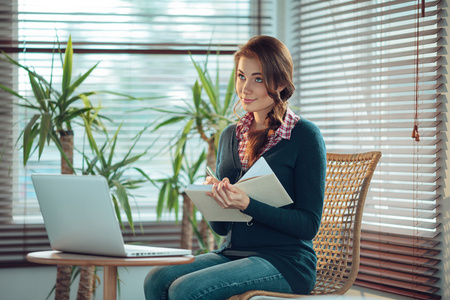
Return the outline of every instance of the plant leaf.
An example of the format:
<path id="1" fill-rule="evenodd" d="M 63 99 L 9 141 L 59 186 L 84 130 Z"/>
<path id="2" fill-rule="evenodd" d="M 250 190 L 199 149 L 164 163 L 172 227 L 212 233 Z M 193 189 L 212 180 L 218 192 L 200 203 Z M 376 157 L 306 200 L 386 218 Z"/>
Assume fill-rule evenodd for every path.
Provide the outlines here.
<path id="1" fill-rule="evenodd" d="M 69 97 L 75 90 L 92 72 L 98 65 L 101 62 L 97 62 L 95 65 L 84 74 L 77 79 L 74 83 L 67 88 L 67 90 L 63 90 L 63 97 Z"/>
<path id="2" fill-rule="evenodd" d="M 73 103 L 77 101 L 81 98 L 82 100 L 82 96 L 86 97 L 87 100 L 88 98 L 88 97 L 95 94 L 99 94 L 99 92 L 95 91 L 90 91 L 92 92 L 87 92 L 77 95 L 73 96 L 73 97 L 66 101 L 67 106 L 69 106 L 73 104 Z"/>
<path id="3" fill-rule="evenodd" d="M 137 170 L 141 175 L 153 184 L 155 185 L 154 179 L 153 181 L 141 168 L 134 167 L 133 169 Z"/>
<path id="4" fill-rule="evenodd" d="M 197 227 L 197 223 L 195 219 L 195 213 L 194 216 L 189 217 L 189 220 L 192 225 L 192 228 L 196 237 L 197 237 L 197 240 L 200 246 L 200 250 L 202 250 L 206 249 L 206 244 L 201 233 L 200 232 Z"/>
<path id="5" fill-rule="evenodd" d="M 172 124 L 177 123 L 187 118 L 185 117 L 187 116 L 175 116 L 177 117 L 173 117 L 157 125 L 154 129 L 155 130 L 156 130 L 164 126 Z"/>
<path id="6" fill-rule="evenodd" d="M 45 93 L 35 79 L 34 75 L 30 73 L 28 73 L 31 86 L 35 97 L 40 106 L 43 111 L 47 112 L 48 110 L 45 103 L 44 98 L 45 100 Z"/>
<path id="7" fill-rule="evenodd" d="M 65 52 L 65 54 L 63 66 L 62 89 L 63 94 L 65 94 L 68 89 L 69 89 L 71 80 L 72 73 L 73 55 L 73 51 L 71 37 L 70 35 L 69 38 Z"/>
<path id="8" fill-rule="evenodd" d="M 168 204 L 169 211 L 175 211 L 176 221 L 178 221 L 178 203 L 179 193 L 176 187 L 171 187 L 169 195 L 169 199 Z"/>
<path id="9" fill-rule="evenodd" d="M 85 124 L 84 128 L 91 148 L 97 156 L 100 156 L 101 154 L 99 150 L 96 142 L 93 136 L 91 129 L 91 124 L 84 114 L 82 116 Z"/>
<path id="10" fill-rule="evenodd" d="M 112 181 L 112 182 L 116 188 L 116 192 L 119 202 L 127 217 L 130 226 L 134 235 L 134 232 L 135 234 L 130 204 L 129 203 L 128 195 L 125 188 L 124 187 L 119 181 L 115 180 Z"/>
<path id="11" fill-rule="evenodd" d="M 137 161 L 141 157 L 145 154 L 141 154 L 127 159 L 115 164 L 107 169 L 110 171 L 114 171 L 113 172 L 117 170 L 122 167 L 129 165 Z"/>
<path id="12" fill-rule="evenodd" d="M 23 162 L 25 166 L 28 160 L 31 149 L 31 146 L 33 142 L 34 138 L 32 132 L 33 127 L 36 122 L 41 116 L 40 114 L 35 114 L 31 119 L 26 126 L 23 131 Z"/>
<path id="13" fill-rule="evenodd" d="M 200 79 L 201 83 L 207 94 L 209 98 L 210 102 L 214 109 L 218 112 L 217 107 L 218 107 L 217 100 L 214 90 L 213 84 L 211 82 L 205 75 L 203 71 L 199 65 L 195 62 L 191 54 L 190 56 L 192 61 L 196 69 Z"/>
<path id="14" fill-rule="evenodd" d="M 216 55 L 217 59 L 217 63 L 216 76 L 215 87 L 214 91 L 216 96 L 216 100 L 217 98 L 220 106 L 220 80 L 219 75 L 220 65 L 219 60 L 220 56 L 220 52 L 221 51 L 217 50 Z"/>
<path id="15" fill-rule="evenodd" d="M 0 84 L 0 89 L 1 89 L 7 92 L 12 95 L 24 100 L 25 100 L 29 103 L 31 104 L 26 98 L 9 88 L 5 86 Z"/>
<path id="16" fill-rule="evenodd" d="M 225 96 L 223 111 L 223 115 L 226 115 L 231 102 L 231 100 L 235 92 L 235 70 L 233 67 L 233 69 L 229 78 L 229 79 Z"/>
<path id="17" fill-rule="evenodd" d="M 71 120 L 76 118 L 83 114 L 92 110 L 91 108 L 83 108 L 79 109 L 75 108 L 71 108 L 64 113 L 60 115 L 59 116 L 57 119 L 59 123 L 70 122 Z M 92 120 L 90 121 L 91 125 L 93 123 Z"/>
<path id="18" fill-rule="evenodd" d="M 182 169 L 182 165 L 184 154 L 184 146 L 181 151 L 175 155 L 175 157 L 172 163 L 174 175 L 176 178 L 179 174 L 181 169 Z M 185 145 L 186 144 L 182 145 L 185 146 Z"/>
<path id="19" fill-rule="evenodd" d="M 48 134 L 50 129 L 51 121 L 51 115 L 47 112 L 46 112 L 41 115 L 40 138 L 39 143 L 39 158 L 41 157 L 45 144 L 47 137 L 48 139 Z"/>
<path id="20" fill-rule="evenodd" d="M 194 183 L 194 177 L 197 173 L 201 165 L 202 165 L 206 158 L 206 154 L 204 150 L 203 150 L 198 159 L 191 167 L 189 171 L 190 183 Z"/>
<path id="21" fill-rule="evenodd" d="M 117 135 L 115 135 L 112 140 L 112 145 L 111 147 L 109 156 L 107 164 L 110 165 L 112 164 L 112 162 L 114 155 L 115 149 L 117 142 Z M 118 132 L 120 129 L 120 128 L 116 131 Z"/>
<path id="22" fill-rule="evenodd" d="M 120 208 L 116 195 L 112 195 L 112 200 L 114 204 L 115 212 L 119 222 L 122 228 L 125 229 L 124 225 L 122 221 L 120 210 Z"/>
<path id="23" fill-rule="evenodd" d="M 165 199 L 167 198 L 166 194 L 167 194 L 168 187 L 168 183 L 169 182 L 165 181 L 162 186 L 159 193 L 157 205 L 156 209 L 157 215 L 157 219 L 159 220 L 162 214 L 163 209 L 164 207 Z"/>
<path id="24" fill-rule="evenodd" d="M 179 156 L 181 154 L 182 150 L 185 146 L 187 140 L 187 136 L 191 130 L 194 120 L 192 119 L 188 121 L 183 129 L 180 139 L 177 141 L 177 145 L 176 149 L 175 156 Z"/>
<path id="25" fill-rule="evenodd" d="M 201 101 L 201 94 L 202 88 L 200 84 L 199 85 L 198 80 L 196 80 L 194 85 L 192 89 L 193 91 L 193 99 L 195 107 L 195 110 L 198 111 Z"/>
<path id="26" fill-rule="evenodd" d="M 19 67 L 32 74 L 40 80 L 38 81 L 40 81 L 46 85 L 46 86 L 51 87 L 51 86 L 44 78 L 27 67 L 21 64 L 10 57 L 2 50 L 0 50 L 1 53 L 6 57 L 6 61 Z M 5 60 L 5 59 L 0 57 L 1 60 Z M 57 91 L 52 90 L 55 92 Z"/>

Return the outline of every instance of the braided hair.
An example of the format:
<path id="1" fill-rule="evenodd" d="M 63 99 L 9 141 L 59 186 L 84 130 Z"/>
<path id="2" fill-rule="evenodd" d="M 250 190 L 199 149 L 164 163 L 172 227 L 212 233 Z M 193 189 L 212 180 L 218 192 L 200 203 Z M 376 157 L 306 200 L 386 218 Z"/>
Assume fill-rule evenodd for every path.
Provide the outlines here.
<path id="1" fill-rule="evenodd" d="M 261 156 L 261 152 L 268 140 L 275 132 L 283 122 L 288 106 L 288 100 L 295 91 L 295 87 L 293 83 L 293 62 L 289 51 L 285 45 L 277 39 L 269 36 L 256 36 L 252 38 L 237 51 L 234 56 L 235 68 L 237 71 L 240 57 L 255 58 L 259 61 L 268 95 L 274 100 L 274 105 L 271 111 L 267 115 L 265 121 L 268 127 L 266 129 L 254 131 L 248 133 L 248 142 L 245 155 L 248 157 L 248 166 L 250 166 Z M 284 89 L 280 92 L 277 89 L 284 85 Z M 236 108 L 240 102 L 239 100 L 234 107 L 236 115 Z M 236 70 L 235 75 L 236 82 L 238 75 Z"/>

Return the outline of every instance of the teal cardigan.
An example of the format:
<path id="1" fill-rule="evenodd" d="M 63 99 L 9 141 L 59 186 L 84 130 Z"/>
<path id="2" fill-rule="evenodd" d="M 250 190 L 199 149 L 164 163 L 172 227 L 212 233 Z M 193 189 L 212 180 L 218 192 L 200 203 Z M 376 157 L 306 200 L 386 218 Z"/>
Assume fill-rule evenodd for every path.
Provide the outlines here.
<path id="1" fill-rule="evenodd" d="M 252 222 L 209 222 L 215 233 L 227 237 L 225 243 L 218 252 L 220 253 L 226 249 L 245 251 L 264 258 L 274 265 L 282 274 L 290 285 L 295 294 L 309 294 L 315 285 L 317 259 L 312 242 L 319 228 L 322 212 L 325 186 L 326 168 L 326 153 L 324 141 L 318 128 L 311 121 L 301 118 L 297 123 L 292 131 L 290 140 L 283 140 L 263 154 L 263 156 L 290 196 L 294 203 L 280 208 L 276 208 L 260 202 L 256 199 L 250 199 L 250 204 L 243 212 L 253 217 Z M 238 141 L 236 135 L 236 123 L 226 128 L 222 134 L 219 143 L 216 171 L 220 179 L 228 177 L 231 183 L 237 182 L 243 175 L 238 154 Z"/>

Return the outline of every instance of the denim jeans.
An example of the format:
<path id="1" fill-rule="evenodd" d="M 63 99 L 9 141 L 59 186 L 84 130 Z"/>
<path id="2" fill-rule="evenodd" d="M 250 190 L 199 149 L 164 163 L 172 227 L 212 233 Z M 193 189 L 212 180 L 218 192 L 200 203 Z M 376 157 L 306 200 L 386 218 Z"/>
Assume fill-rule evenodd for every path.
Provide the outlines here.
<path id="1" fill-rule="evenodd" d="M 214 253 L 209 253 L 196 256 L 195 260 L 192 264 L 153 267 L 145 279 L 144 288 L 146 300 L 161 300 L 165 299 L 174 300 L 200 299 L 207 300 L 221 300 L 226 299 L 234 295 L 243 293 L 250 290 L 262 289 L 262 290 L 288 293 L 292 293 L 292 289 L 279 271 L 265 259 L 258 257 L 249 257 L 233 260 L 222 255 Z"/>

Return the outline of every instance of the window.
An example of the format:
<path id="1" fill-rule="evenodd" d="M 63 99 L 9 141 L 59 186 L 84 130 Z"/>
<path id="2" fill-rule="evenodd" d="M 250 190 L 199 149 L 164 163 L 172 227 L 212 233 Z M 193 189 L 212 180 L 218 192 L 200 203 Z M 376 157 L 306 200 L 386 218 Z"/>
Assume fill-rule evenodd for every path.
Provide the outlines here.
<path id="1" fill-rule="evenodd" d="M 128 101 L 112 95 L 104 94 L 89 97 L 93 103 L 102 105 L 102 114 L 114 120 L 114 123 L 104 122 L 112 133 L 123 123 L 119 136 L 118 154 L 126 154 L 132 142 L 131 138 L 148 124 L 161 117 L 158 113 L 147 110 L 138 111 L 159 102 L 168 106 L 183 105 L 181 99 L 191 97 L 191 88 L 197 77 L 188 52 L 192 53 L 195 61 L 204 62 L 207 52 L 211 49 L 210 68 L 214 68 L 216 59 L 215 51 L 220 49 L 219 59 L 223 86 L 226 86 L 233 62 L 232 55 L 239 44 L 244 42 L 251 36 L 259 33 L 272 34 L 273 21 L 270 16 L 273 9 L 271 1 L 136 1 L 124 0 L 63 2 L 59 1 L 0 0 L 0 48 L 23 64 L 35 68 L 36 72 L 47 78 L 51 77 L 51 63 L 57 36 L 63 50 L 70 35 L 74 45 L 74 76 L 82 74 L 99 62 L 98 66 L 78 91 L 107 90 L 144 98 L 158 96 L 157 100 Z M 48 148 L 38 162 L 37 155 L 23 168 L 21 149 L 16 149 L 13 145 L 30 114 L 25 108 L 11 103 L 21 103 L 1 91 L 0 108 L 1 117 L 0 144 L 6 146 L 0 166 L 0 228 L 0 263 L 10 265 L 24 263 L 24 254 L 34 250 L 48 249 L 48 244 L 29 175 L 34 172 L 51 173 L 60 173 L 60 155 L 54 147 Z M 177 227 L 171 221 L 162 230 L 161 225 L 147 222 L 155 219 L 155 206 L 158 190 L 149 184 L 136 191 L 135 220 L 144 222 L 144 234 L 137 237 L 127 237 L 136 241 L 153 241 L 165 245 L 177 246 Z M 147 156 L 139 161 L 139 166 L 155 179 L 171 171 L 170 155 L 161 149 L 170 139 L 172 131 L 157 138 L 159 134 L 146 131 L 135 150 L 137 155 L 154 142 Z M 0 82 L 27 96 L 32 95 L 26 73 L 0 60 Z M 79 126 L 74 128 L 75 146 L 81 151 L 87 148 L 83 130 Z M 61 80 L 61 67 L 56 54 L 53 81 L 56 87 Z M 75 151 L 74 162 L 76 168 L 82 168 L 81 154 Z M 173 216 L 165 216 L 164 220 L 173 221 Z M 129 176 L 135 175 L 130 171 Z"/>
<path id="2" fill-rule="evenodd" d="M 440 61 L 438 40 L 441 36 L 439 21 L 443 12 L 436 1 L 425 1 L 424 14 L 418 5 L 421 1 L 396 0 L 392 1 L 377 0 L 355 1 L 324 1 L 306 0 L 294 8 L 294 45 L 293 56 L 295 61 L 297 96 L 302 116 L 315 122 L 321 129 L 326 142 L 328 152 L 357 152 L 381 150 L 382 157 L 373 178 L 365 206 L 362 230 L 360 270 L 356 284 L 362 286 L 419 299 L 440 299 L 436 276 L 439 266 L 437 239 L 439 228 L 437 208 L 440 200 L 439 187 L 439 163 L 442 153 L 439 133 L 440 127 L 441 99 L 439 95 Z M 417 123 L 421 141 L 416 141 L 411 136 L 415 124 Z"/>

